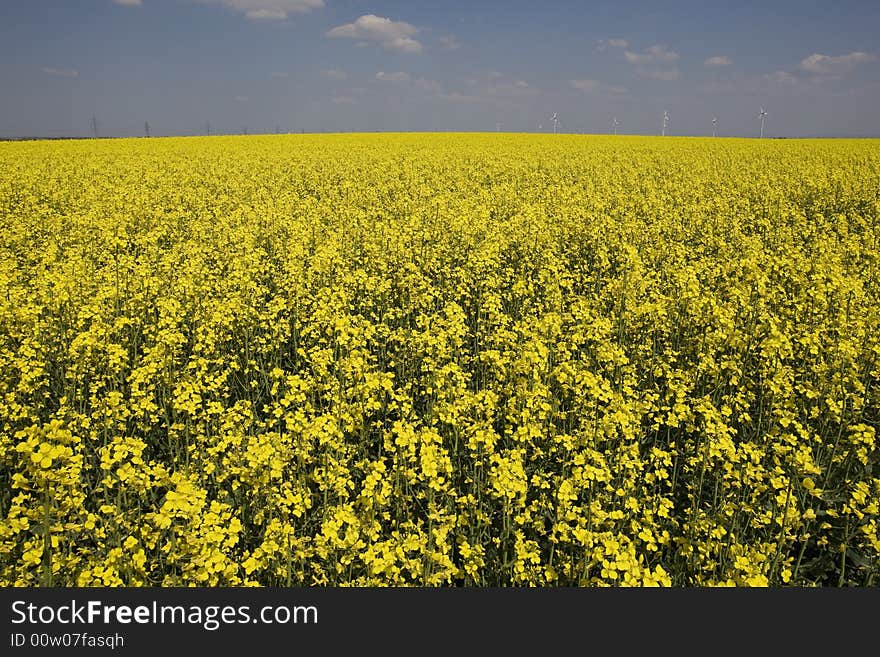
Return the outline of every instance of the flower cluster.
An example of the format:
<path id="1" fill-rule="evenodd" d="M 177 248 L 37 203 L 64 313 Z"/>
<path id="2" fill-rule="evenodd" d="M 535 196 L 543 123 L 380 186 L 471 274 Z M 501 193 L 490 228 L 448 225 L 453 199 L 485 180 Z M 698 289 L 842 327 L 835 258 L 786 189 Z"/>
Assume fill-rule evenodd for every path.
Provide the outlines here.
<path id="1" fill-rule="evenodd" d="M 603 586 L 871 586 L 880 576 L 880 148 L 877 141 L 762 141 L 515 135 L 299 135 L 0 144 L 0 584 L 20 586 L 334 585 Z"/>

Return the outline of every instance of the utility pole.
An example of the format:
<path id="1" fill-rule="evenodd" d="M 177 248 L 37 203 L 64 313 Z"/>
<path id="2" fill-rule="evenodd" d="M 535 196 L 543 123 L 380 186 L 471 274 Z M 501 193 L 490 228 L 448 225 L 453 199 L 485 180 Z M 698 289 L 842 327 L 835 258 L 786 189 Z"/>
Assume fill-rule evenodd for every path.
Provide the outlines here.
<path id="1" fill-rule="evenodd" d="M 145 122 L 144 127 L 145 132 L 145 136 L 148 138 L 151 136 L 150 131 L 150 126 L 148 122 Z"/>
<path id="2" fill-rule="evenodd" d="M 91 125 L 93 138 L 97 139 L 98 135 L 97 122 L 95 115 L 93 115 L 91 119 Z"/>
<path id="3" fill-rule="evenodd" d="M 206 135 L 209 136 L 211 135 L 211 126 L 210 121 L 206 121 Z"/>

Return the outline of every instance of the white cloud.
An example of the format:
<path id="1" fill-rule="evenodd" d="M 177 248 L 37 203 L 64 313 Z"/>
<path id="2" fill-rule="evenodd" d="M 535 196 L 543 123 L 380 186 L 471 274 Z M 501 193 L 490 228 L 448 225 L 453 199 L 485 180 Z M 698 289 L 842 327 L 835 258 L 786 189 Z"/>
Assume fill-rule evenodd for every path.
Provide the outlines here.
<path id="1" fill-rule="evenodd" d="M 339 80 L 344 80 L 348 78 L 348 74 L 345 72 L 334 68 L 329 69 L 324 69 L 321 71 L 321 75 L 327 78 Z"/>
<path id="2" fill-rule="evenodd" d="M 726 56 L 713 56 L 705 59 L 704 64 L 707 67 L 724 67 L 732 65 L 732 61 L 730 57 Z"/>
<path id="3" fill-rule="evenodd" d="M 461 44 L 454 35 L 448 35 L 446 36 L 441 36 L 438 40 L 441 47 L 448 50 L 454 50 L 460 48 Z"/>
<path id="4" fill-rule="evenodd" d="M 798 79 L 787 71 L 782 70 L 778 70 L 772 73 L 766 74 L 762 77 L 770 82 L 780 84 L 788 84 L 792 85 L 797 83 Z"/>
<path id="5" fill-rule="evenodd" d="M 674 62 L 680 59 L 680 55 L 661 45 L 655 45 L 648 48 L 642 53 L 638 53 L 627 50 L 624 53 L 626 60 L 632 64 L 639 65 L 646 65 L 669 64 Z"/>
<path id="6" fill-rule="evenodd" d="M 643 70 L 639 71 L 642 76 L 650 79 L 662 81 L 672 81 L 680 79 L 680 71 L 676 68 L 671 69 Z"/>
<path id="7" fill-rule="evenodd" d="M 283 20 L 287 18 L 287 12 L 280 9 L 254 9 L 246 12 L 246 16 L 250 19 L 257 20 Z"/>
<path id="8" fill-rule="evenodd" d="M 850 72 L 860 64 L 876 62 L 878 59 L 876 55 L 864 52 L 856 51 L 845 55 L 835 56 L 831 56 L 815 53 L 803 59 L 800 64 L 802 69 L 811 73 L 821 75 L 838 75 Z"/>
<path id="9" fill-rule="evenodd" d="M 661 45 L 654 45 L 639 53 L 628 50 L 624 50 L 624 56 L 627 62 L 636 66 L 636 70 L 639 75 L 646 78 L 666 81 L 677 80 L 680 76 L 679 69 L 670 66 L 680 59 L 680 54 Z"/>
<path id="10" fill-rule="evenodd" d="M 286 20 L 290 13 L 302 13 L 324 7 L 324 0 L 196 0 L 197 2 L 213 4 L 222 4 L 232 9 L 243 13 L 247 18 L 255 20 Z"/>
<path id="11" fill-rule="evenodd" d="M 405 52 L 421 52 L 423 45 L 413 37 L 420 31 L 417 27 L 402 21 L 393 21 L 387 18 L 369 14 L 360 17 L 353 22 L 335 27 L 327 32 L 326 36 L 332 38 L 346 38 L 357 39 L 363 42 L 377 43 L 390 50 L 397 50 Z"/>
<path id="12" fill-rule="evenodd" d="M 578 79 L 576 80 L 571 80 L 570 83 L 573 88 L 583 91 L 592 91 L 596 90 L 599 86 L 599 82 L 597 80 L 589 79 Z"/>
<path id="13" fill-rule="evenodd" d="M 500 79 L 488 85 L 487 92 L 489 96 L 498 97 L 512 97 L 533 96 L 539 92 L 530 86 L 526 81 L 522 80 L 509 81 Z"/>
<path id="14" fill-rule="evenodd" d="M 410 78 L 409 74 L 404 72 L 395 72 L 387 73 L 383 71 L 379 71 L 375 76 L 377 80 L 393 82 L 408 82 Z"/>
<path id="15" fill-rule="evenodd" d="M 540 89 L 533 87 L 527 80 L 514 78 L 498 71 L 490 71 L 481 75 L 467 78 L 464 82 L 480 95 L 458 94 L 451 92 L 446 99 L 456 102 L 482 102 L 497 99 L 508 99 L 534 96 L 540 93 Z"/>
<path id="16" fill-rule="evenodd" d="M 380 71 L 375 76 L 376 79 L 383 82 L 388 82 L 402 84 L 407 84 L 411 83 L 414 88 L 434 94 L 440 93 L 442 86 L 438 81 L 425 78 L 412 78 L 408 73 L 399 71 L 397 72 L 388 72 Z"/>
<path id="17" fill-rule="evenodd" d="M 438 95 L 439 98 L 450 102 L 467 103 L 477 103 L 484 102 L 485 99 L 479 96 L 473 95 L 463 94 L 459 92 L 451 92 Z"/>
<path id="18" fill-rule="evenodd" d="M 423 78 L 419 78 L 414 80 L 414 85 L 421 90 L 434 93 L 438 93 L 441 89 L 441 85 L 438 81 Z"/>
<path id="19" fill-rule="evenodd" d="M 270 74 L 271 79 L 272 78 L 277 79 L 281 79 L 288 78 L 290 75 L 286 72 L 275 71 Z"/>
<path id="20" fill-rule="evenodd" d="M 142 6 L 142 0 L 112 0 L 114 4 L 125 6 Z"/>
<path id="21" fill-rule="evenodd" d="M 385 48 L 393 50 L 398 50 L 404 52 L 421 52 L 422 48 L 422 44 L 416 40 L 408 37 L 403 37 L 399 38 L 396 38 L 385 44 Z"/>
<path id="22" fill-rule="evenodd" d="M 237 102 L 248 102 L 248 97 L 244 96 L 236 96 L 232 99 Z"/>
<path id="23" fill-rule="evenodd" d="M 42 67 L 41 71 L 49 75 L 57 77 L 77 78 L 79 74 L 77 70 L 64 68 Z"/>
<path id="24" fill-rule="evenodd" d="M 618 38 L 604 39 L 597 42 L 596 49 L 600 51 L 604 51 L 610 48 L 626 48 L 629 46 L 629 42 L 627 40 Z"/>
<path id="25" fill-rule="evenodd" d="M 349 96 L 336 96 L 332 98 L 332 102 L 336 104 L 354 104 L 355 100 Z"/>

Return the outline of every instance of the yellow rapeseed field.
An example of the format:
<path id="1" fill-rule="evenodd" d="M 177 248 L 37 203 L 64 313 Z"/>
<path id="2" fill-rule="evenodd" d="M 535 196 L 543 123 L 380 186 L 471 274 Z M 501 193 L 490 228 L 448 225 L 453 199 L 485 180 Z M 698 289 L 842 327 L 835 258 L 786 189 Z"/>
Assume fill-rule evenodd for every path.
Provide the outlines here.
<path id="1" fill-rule="evenodd" d="M 880 140 L 800 141 L 579 136 L 426 134 L 225 137 L 0 143 L 0 586 L 314 585 L 673 585 L 877 585 L 880 572 L 880 311 Z"/>

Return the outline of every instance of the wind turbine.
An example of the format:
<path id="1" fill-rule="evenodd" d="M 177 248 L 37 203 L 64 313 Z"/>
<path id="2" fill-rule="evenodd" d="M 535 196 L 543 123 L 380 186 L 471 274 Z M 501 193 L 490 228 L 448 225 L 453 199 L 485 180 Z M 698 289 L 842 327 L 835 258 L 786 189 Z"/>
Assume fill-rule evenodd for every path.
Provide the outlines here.
<path id="1" fill-rule="evenodd" d="M 666 136 L 666 133 L 668 125 L 669 120 L 669 116 L 667 111 L 664 111 L 663 120 L 663 125 L 662 136 Z"/>
<path id="2" fill-rule="evenodd" d="M 764 126 L 765 118 L 767 115 L 767 113 L 763 107 L 761 107 L 760 110 L 761 125 L 760 134 L 760 138 L 763 138 L 764 132 Z"/>
<path id="3" fill-rule="evenodd" d="M 554 134 L 557 134 L 558 124 L 559 123 L 558 119 L 558 115 L 555 111 L 551 119 L 553 121 L 554 125 Z"/>
<path id="4" fill-rule="evenodd" d="M 718 121 L 717 117 L 713 117 L 712 121 L 713 127 L 713 138 L 717 136 L 717 125 Z"/>
<path id="5" fill-rule="evenodd" d="M 619 120 L 615 117 L 614 116 L 612 123 L 615 137 L 617 134 L 617 129 L 619 125 Z"/>

